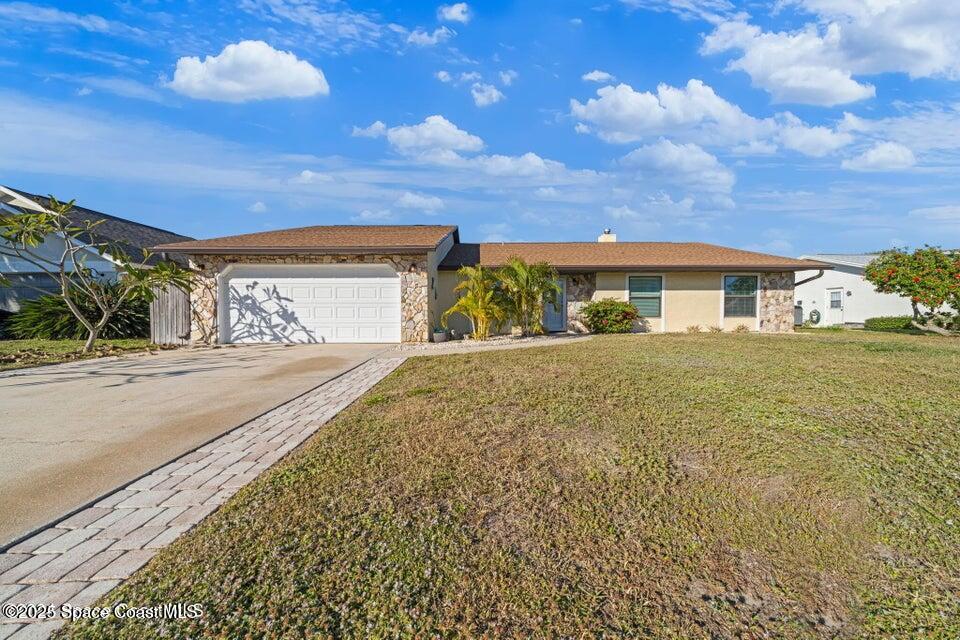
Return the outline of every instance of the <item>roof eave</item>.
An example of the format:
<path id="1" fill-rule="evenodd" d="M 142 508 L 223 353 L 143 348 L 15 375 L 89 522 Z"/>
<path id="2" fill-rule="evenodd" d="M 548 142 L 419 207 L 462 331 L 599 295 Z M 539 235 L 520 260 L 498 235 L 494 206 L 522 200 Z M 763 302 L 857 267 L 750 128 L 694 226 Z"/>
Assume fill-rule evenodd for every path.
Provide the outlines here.
<path id="1" fill-rule="evenodd" d="M 698 265 L 608 265 L 554 265 L 555 269 L 561 273 L 600 271 L 620 272 L 625 271 L 659 271 L 682 272 L 709 271 L 754 272 L 772 272 L 816 270 L 821 269 L 828 270 L 834 267 L 828 264 L 798 265 L 736 265 L 720 264 Z M 437 268 L 447 271 L 454 271 L 465 265 L 441 265 Z M 483 264 L 486 268 L 495 268 L 503 265 L 499 264 Z"/>
<path id="2" fill-rule="evenodd" d="M 316 255 L 341 254 L 365 254 L 424 253 L 435 249 L 437 245 L 426 245 L 359 247 L 196 247 L 172 245 L 160 245 L 152 248 L 153 251 L 162 252 L 180 253 L 190 255 L 295 255 L 299 254 Z"/>

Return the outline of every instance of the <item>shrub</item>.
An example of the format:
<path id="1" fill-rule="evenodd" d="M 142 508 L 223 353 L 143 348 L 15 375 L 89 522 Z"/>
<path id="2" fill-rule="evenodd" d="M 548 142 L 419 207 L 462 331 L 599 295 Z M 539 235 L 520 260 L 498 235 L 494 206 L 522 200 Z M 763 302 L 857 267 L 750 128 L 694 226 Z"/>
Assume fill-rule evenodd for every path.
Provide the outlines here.
<path id="1" fill-rule="evenodd" d="M 709 328 L 709 332 L 712 333 L 720 333 L 724 330 L 721 327 L 717 326 L 710 326 Z"/>
<path id="2" fill-rule="evenodd" d="M 868 330 L 877 331 L 897 331 L 912 329 L 912 316 L 883 316 L 865 319 L 864 328 Z"/>
<path id="3" fill-rule="evenodd" d="M 688 333 L 700 333 L 702 329 L 700 325 L 691 325 L 686 327 L 685 331 Z"/>
<path id="4" fill-rule="evenodd" d="M 62 297 L 55 295 L 45 295 L 38 298 L 22 302 L 20 311 L 14 314 L 6 323 L 6 330 L 12 337 L 22 339 L 84 339 L 89 332 L 70 310 Z M 128 298 L 121 305 L 101 332 L 100 337 L 108 339 L 149 337 L 149 302 L 140 298 Z M 77 295 L 76 300 L 83 312 L 95 313 L 95 303 L 90 297 Z"/>
<path id="5" fill-rule="evenodd" d="M 639 315 L 635 307 L 628 302 L 611 299 L 605 299 L 589 303 L 583 307 L 582 312 L 587 327 L 594 333 L 628 333 L 632 331 L 635 323 L 638 319 Z"/>
<path id="6" fill-rule="evenodd" d="M 746 333 L 750 332 L 750 328 L 747 325 L 743 324 L 739 324 L 734 330 L 735 333 Z"/>

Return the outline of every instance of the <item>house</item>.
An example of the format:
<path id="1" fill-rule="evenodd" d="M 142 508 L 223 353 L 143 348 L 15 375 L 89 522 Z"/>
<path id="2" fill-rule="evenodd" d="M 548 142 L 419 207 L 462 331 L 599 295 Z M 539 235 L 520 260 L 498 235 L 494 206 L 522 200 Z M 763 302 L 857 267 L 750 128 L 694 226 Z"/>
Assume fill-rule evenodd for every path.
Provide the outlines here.
<path id="1" fill-rule="evenodd" d="M 875 291 L 874 285 L 864 279 L 865 267 L 879 254 L 873 253 L 857 254 L 818 254 L 804 256 L 800 259 L 808 259 L 831 265 L 832 269 L 821 276 L 798 285 L 795 291 L 796 304 L 802 311 L 802 321 L 822 326 L 853 325 L 862 325 L 866 319 L 879 316 L 909 316 L 913 314 L 911 302 L 907 298 Z M 800 282 L 817 275 L 816 271 L 798 272 L 796 279 Z"/>
<path id="2" fill-rule="evenodd" d="M 580 309 L 589 301 L 612 297 L 634 303 L 644 318 L 641 331 L 684 331 L 688 326 L 736 328 L 742 325 L 755 332 L 793 331 L 794 272 L 830 268 L 828 264 L 746 251 L 701 243 L 619 242 L 608 232 L 594 242 L 519 243 L 462 243 L 456 225 L 379 225 L 375 226 L 316 226 L 161 245 L 156 250 L 186 253 L 200 275 L 193 293 L 193 341 L 230 343 L 297 342 L 423 342 L 429 339 L 431 326 L 455 300 L 456 270 L 465 265 L 499 266 L 514 255 L 531 262 L 546 261 L 558 269 L 563 293 L 559 311 L 546 316 L 548 330 L 584 331 Z M 469 330 L 465 322 L 453 317 L 450 324 L 462 331 Z"/>
<path id="3" fill-rule="evenodd" d="M 136 261 L 142 256 L 143 251 L 158 244 L 191 240 L 189 237 L 81 207 L 76 205 L 70 215 L 75 224 L 85 220 L 99 222 L 95 230 L 96 241 L 110 243 L 121 248 Z M 0 272 L 13 286 L 0 288 L 0 311 L 15 312 L 20 309 L 20 301 L 38 297 L 42 291 L 56 293 L 59 289 L 59 283 L 30 262 L 0 254 Z M 25 211 L 43 211 L 49 204 L 48 198 L 0 185 L 0 212 L 14 214 Z M 84 264 L 105 278 L 115 278 L 118 263 L 108 254 L 101 255 L 93 246 L 86 250 Z M 63 253 L 64 243 L 61 238 L 48 237 L 36 252 L 57 262 Z M 162 256 L 154 255 L 147 260 L 148 264 L 157 262 Z M 177 256 L 167 256 L 172 259 L 184 259 Z"/>

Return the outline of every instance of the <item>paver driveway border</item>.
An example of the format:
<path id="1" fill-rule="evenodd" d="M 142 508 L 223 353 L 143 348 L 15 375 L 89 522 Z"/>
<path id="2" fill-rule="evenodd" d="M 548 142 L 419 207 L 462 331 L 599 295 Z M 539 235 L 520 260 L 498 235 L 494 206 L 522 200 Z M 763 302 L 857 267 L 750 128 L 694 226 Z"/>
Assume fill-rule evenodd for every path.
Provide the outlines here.
<path id="1" fill-rule="evenodd" d="M 40 604 L 58 608 L 66 602 L 75 608 L 88 606 L 120 584 L 164 547 L 196 525 L 257 476 L 299 446 L 318 429 L 399 366 L 407 358 L 401 357 L 373 358 L 247 422 L 34 533 L 0 553 L 0 605 Z M 0 639 L 46 638 L 66 621 L 59 618 L 20 619 L 4 617 L 0 617 Z"/>

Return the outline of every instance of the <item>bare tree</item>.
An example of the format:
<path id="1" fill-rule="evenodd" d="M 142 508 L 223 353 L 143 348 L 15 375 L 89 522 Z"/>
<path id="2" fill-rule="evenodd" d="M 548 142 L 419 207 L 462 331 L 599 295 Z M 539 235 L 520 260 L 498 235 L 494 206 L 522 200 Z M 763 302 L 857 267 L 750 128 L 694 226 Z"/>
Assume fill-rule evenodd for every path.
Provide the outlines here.
<path id="1" fill-rule="evenodd" d="M 16 213 L 0 212 L 0 255 L 18 259 L 26 262 L 58 283 L 61 296 L 72 313 L 89 333 L 82 351 L 90 352 L 101 332 L 124 302 L 137 297 L 151 302 L 156 296 L 155 289 L 172 285 L 189 292 L 193 285 L 193 274 L 173 262 L 164 261 L 148 264 L 152 254 L 145 250 L 140 261 L 133 260 L 118 244 L 97 239 L 96 228 L 102 221 L 77 220 L 71 214 L 75 200 L 64 203 L 50 195 L 48 205 L 37 211 L 28 210 Z M 107 286 L 113 282 L 113 276 L 87 265 L 93 256 L 106 257 L 115 264 L 119 286 Z M 93 302 L 94 313 L 84 312 L 79 301 L 83 297 Z M 62 250 L 49 251 L 53 237 L 63 243 Z M 22 285 L 44 294 L 50 292 L 28 283 Z M 0 287 L 11 283 L 0 274 Z M 41 249 L 47 242 L 47 250 Z"/>

